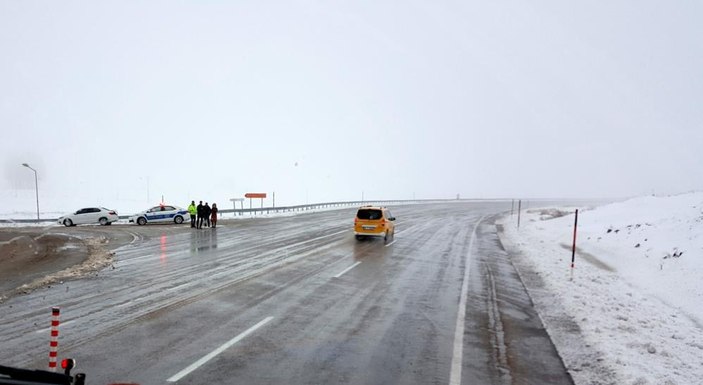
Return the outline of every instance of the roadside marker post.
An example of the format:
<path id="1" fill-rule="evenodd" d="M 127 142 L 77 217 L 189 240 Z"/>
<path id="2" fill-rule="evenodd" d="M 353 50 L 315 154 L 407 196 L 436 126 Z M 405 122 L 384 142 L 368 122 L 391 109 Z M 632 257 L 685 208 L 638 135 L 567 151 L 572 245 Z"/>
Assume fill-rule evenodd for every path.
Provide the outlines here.
<path id="1" fill-rule="evenodd" d="M 52 307 L 51 334 L 50 342 L 49 363 L 49 369 L 55 373 L 57 366 L 58 337 L 59 333 L 58 328 L 60 321 L 60 307 Z"/>
<path id="2" fill-rule="evenodd" d="M 517 226 L 518 230 L 520 228 L 521 210 L 521 200 L 519 200 L 518 203 L 518 211 Z"/>
<path id="3" fill-rule="evenodd" d="M 575 268 L 574 267 L 575 256 L 576 244 L 577 232 L 578 218 L 578 214 L 579 210 L 577 208 L 575 212 L 575 217 L 573 233 L 572 254 L 571 265 L 571 269 Z"/>

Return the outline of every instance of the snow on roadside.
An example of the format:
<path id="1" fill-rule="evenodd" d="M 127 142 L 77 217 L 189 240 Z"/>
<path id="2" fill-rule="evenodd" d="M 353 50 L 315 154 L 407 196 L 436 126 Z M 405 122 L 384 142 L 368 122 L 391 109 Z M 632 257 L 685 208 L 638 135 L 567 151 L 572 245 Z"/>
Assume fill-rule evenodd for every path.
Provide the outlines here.
<path id="1" fill-rule="evenodd" d="M 671 197 L 643 197 L 579 212 L 578 245 L 575 269 L 571 272 L 570 266 L 574 218 L 572 209 L 542 209 L 523 212 L 521 227 L 517 229 L 515 217 L 504 217 L 499 223 L 503 226 L 502 240 L 507 250 L 516 256 L 515 263 L 555 344 L 577 384 L 698 384 L 703 376 L 703 265 L 703 193 L 690 193 Z"/>

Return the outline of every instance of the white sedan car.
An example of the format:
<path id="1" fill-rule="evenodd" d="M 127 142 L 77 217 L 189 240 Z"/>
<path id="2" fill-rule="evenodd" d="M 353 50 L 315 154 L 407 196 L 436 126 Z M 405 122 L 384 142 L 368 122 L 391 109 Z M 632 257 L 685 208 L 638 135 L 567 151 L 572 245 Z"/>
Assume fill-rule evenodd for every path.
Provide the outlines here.
<path id="1" fill-rule="evenodd" d="M 107 209 L 102 207 L 92 207 L 88 208 L 83 208 L 71 214 L 68 214 L 59 218 L 58 223 L 66 226 L 67 227 L 83 224 L 92 224 L 109 225 L 119 219 L 118 215 L 116 211 Z"/>
<path id="2" fill-rule="evenodd" d="M 190 215 L 188 211 L 179 207 L 166 205 L 159 205 L 151 208 L 138 214 L 134 215 L 129 218 L 129 223 L 136 223 L 139 225 L 144 225 L 148 223 L 171 222 L 179 224 L 190 220 Z"/>

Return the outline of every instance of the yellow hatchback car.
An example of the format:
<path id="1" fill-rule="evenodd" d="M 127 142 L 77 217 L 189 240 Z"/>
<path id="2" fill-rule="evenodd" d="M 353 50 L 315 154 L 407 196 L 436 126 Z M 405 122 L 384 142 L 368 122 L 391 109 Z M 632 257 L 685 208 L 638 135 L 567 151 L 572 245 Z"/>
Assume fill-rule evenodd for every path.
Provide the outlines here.
<path id="1" fill-rule="evenodd" d="M 357 240 L 363 239 L 366 237 L 383 237 L 384 241 L 388 242 L 394 238 L 395 228 L 395 219 L 387 208 L 374 206 L 363 206 L 358 209 L 354 222 L 354 233 Z"/>

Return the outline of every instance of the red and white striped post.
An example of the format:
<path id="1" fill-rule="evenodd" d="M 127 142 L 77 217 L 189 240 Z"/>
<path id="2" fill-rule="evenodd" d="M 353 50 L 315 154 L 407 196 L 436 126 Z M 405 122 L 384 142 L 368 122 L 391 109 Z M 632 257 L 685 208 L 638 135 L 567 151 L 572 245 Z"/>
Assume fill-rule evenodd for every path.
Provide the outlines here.
<path id="1" fill-rule="evenodd" d="M 60 310 L 59 307 L 52 307 L 51 335 L 50 341 L 49 364 L 49 369 L 55 372 L 57 367 L 57 362 L 58 340 L 59 333 L 58 328 L 60 322 L 59 318 L 60 314 Z"/>

